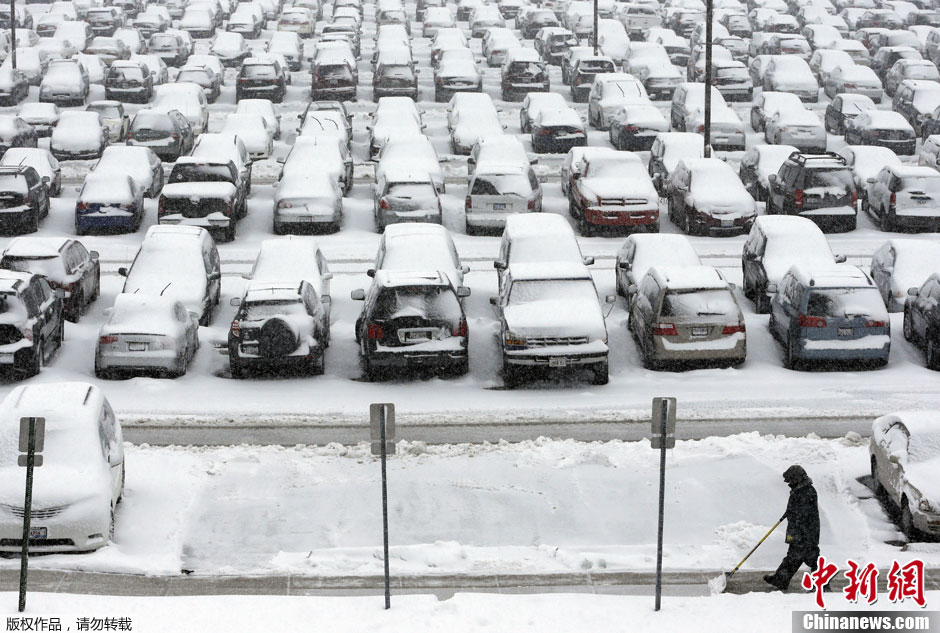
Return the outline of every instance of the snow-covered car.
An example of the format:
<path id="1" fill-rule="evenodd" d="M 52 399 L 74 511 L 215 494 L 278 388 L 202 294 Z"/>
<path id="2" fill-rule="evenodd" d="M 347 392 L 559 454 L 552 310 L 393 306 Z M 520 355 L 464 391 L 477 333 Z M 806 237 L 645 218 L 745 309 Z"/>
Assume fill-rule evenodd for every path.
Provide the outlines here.
<path id="1" fill-rule="evenodd" d="M 898 154 L 907 155 L 914 155 L 916 146 L 916 137 L 914 129 L 899 113 L 891 111 L 871 110 L 862 113 L 847 122 L 844 138 L 846 143 L 852 145 L 869 145 L 885 147 Z"/>
<path id="2" fill-rule="evenodd" d="M 651 179 L 638 156 L 633 153 L 620 151 L 587 156 L 582 159 L 578 170 L 570 173 L 568 200 L 569 214 L 575 219 L 583 236 L 589 235 L 597 228 L 641 228 L 656 233 L 659 229 L 659 198 Z"/>
<path id="3" fill-rule="evenodd" d="M 613 60 L 606 56 L 585 55 L 576 61 L 569 72 L 569 82 L 570 94 L 572 101 L 579 103 L 588 102 L 596 76 L 600 75 L 616 73 L 617 69 Z"/>
<path id="4" fill-rule="evenodd" d="M 0 114 L 0 154 L 11 148 L 18 147 L 37 147 L 37 135 L 34 129 L 28 123 L 18 116 L 10 114 Z"/>
<path id="5" fill-rule="evenodd" d="M 303 135 L 298 137 L 285 160 L 281 178 L 286 177 L 292 170 L 303 177 L 311 167 L 331 176 L 338 184 L 344 194 L 348 194 L 352 186 L 353 170 L 352 156 L 349 152 L 341 135 L 326 133 L 311 135 Z"/>
<path id="6" fill-rule="evenodd" d="M 502 27 L 488 28 L 482 39 L 482 54 L 489 67 L 498 67 L 503 65 L 510 50 L 520 48 L 521 44 L 512 29 Z"/>
<path id="7" fill-rule="evenodd" d="M 84 110 L 98 113 L 108 133 L 108 141 L 112 143 L 116 143 L 123 142 L 126 138 L 130 123 L 129 117 L 126 113 L 123 105 L 120 101 L 103 100 L 101 101 L 94 101 L 88 104 Z"/>
<path id="8" fill-rule="evenodd" d="M 146 147 L 119 145 L 114 145 L 106 148 L 98 162 L 93 166 L 92 171 L 110 174 L 126 174 L 132 178 L 136 187 L 143 191 L 145 196 L 153 198 L 159 195 L 164 183 L 164 177 L 161 161 L 152 150 Z"/>
<path id="9" fill-rule="evenodd" d="M 610 142 L 616 150 L 646 151 L 650 149 L 659 133 L 669 131 L 669 124 L 662 112 L 650 103 L 644 104 L 624 104 L 611 118 L 608 131 Z"/>
<path id="10" fill-rule="evenodd" d="M 742 183 L 756 201 L 766 200 L 769 185 L 769 175 L 777 174 L 781 165 L 794 152 L 798 152 L 797 148 L 791 145 L 781 145 L 756 145 L 745 153 L 740 163 L 738 175 Z"/>
<path id="11" fill-rule="evenodd" d="M 541 211 L 542 189 L 530 165 L 516 162 L 479 160 L 469 181 L 465 205 L 465 230 L 468 235 L 472 235 L 479 229 L 502 228 L 509 214 Z"/>
<path id="12" fill-rule="evenodd" d="M 57 237 L 19 237 L 12 240 L 0 255 L 0 269 L 42 275 L 53 290 L 60 290 L 63 298 L 63 317 L 70 321 L 77 322 L 86 309 L 100 295 L 100 265 L 97 251 L 88 251 L 81 242 L 69 238 Z"/>
<path id="13" fill-rule="evenodd" d="M 905 59 L 898 59 L 891 67 L 885 75 L 885 91 L 889 96 L 893 95 L 900 83 L 906 79 L 935 81 L 940 82 L 940 73 L 934 63 L 927 60 Z"/>
<path id="14" fill-rule="evenodd" d="M 18 467 L 20 419 L 26 416 L 39 416 L 45 419 L 43 466 L 33 471 L 29 548 L 32 553 L 92 551 L 106 546 L 114 536 L 115 510 L 123 495 L 125 466 L 121 426 L 101 389 L 88 383 L 56 383 L 20 385 L 10 392 L 0 405 L 0 481 L 6 482 L 0 492 L 0 550 L 11 553 L 21 551 L 23 534 L 23 513 L 22 467 Z"/>
<path id="15" fill-rule="evenodd" d="M 240 66 L 236 81 L 236 101 L 246 98 L 264 98 L 276 103 L 282 103 L 287 89 L 287 75 L 285 74 L 286 64 L 282 64 L 274 59 L 249 58 Z"/>
<path id="16" fill-rule="evenodd" d="M 245 202 L 239 188 L 240 178 L 237 168 L 232 161 L 219 160 L 215 161 L 188 157 L 185 162 L 179 159 L 170 174 L 167 185 L 162 190 L 158 204 L 158 223 L 165 224 L 196 226 L 216 231 L 222 241 L 230 242 L 235 239 L 237 220 L 244 215 Z"/>
<path id="17" fill-rule="evenodd" d="M 48 103 L 28 102 L 21 105 L 18 112 L 18 116 L 27 124 L 32 127 L 34 134 L 38 137 L 47 137 L 51 135 L 52 131 L 57 123 L 60 115 L 59 107 L 54 104 Z"/>
<path id="18" fill-rule="evenodd" d="M 805 362 L 829 361 L 844 363 L 866 362 L 872 366 L 883 366 L 887 364 L 890 352 L 890 320 L 878 290 L 869 276 L 857 267 L 849 264 L 833 264 L 820 268 L 813 268 L 804 263 L 792 265 L 779 284 L 780 291 L 774 294 L 770 302 L 770 332 L 784 348 L 785 366 L 790 369 L 800 369 Z"/>
<path id="19" fill-rule="evenodd" d="M 545 109 L 556 110 L 568 107 L 567 103 L 561 94 L 549 92 L 534 92 L 526 95 L 522 102 L 520 110 L 520 128 L 523 133 L 531 133 L 531 127 L 532 123 L 537 117 L 540 110 Z"/>
<path id="20" fill-rule="evenodd" d="M 876 109 L 874 102 L 867 96 L 856 94 L 838 94 L 833 97 L 825 112 L 824 125 L 827 132 L 838 135 L 844 135 L 846 121 L 855 117 L 865 111 Z"/>
<path id="21" fill-rule="evenodd" d="M 617 294 L 625 297 L 628 309 L 636 296 L 636 290 L 649 269 L 655 266 L 701 266 L 701 261 L 686 236 L 675 234 L 652 235 L 648 234 L 635 234 L 628 237 L 618 250 L 615 262 L 615 269 Z"/>
<path id="22" fill-rule="evenodd" d="M 254 114 L 261 117 L 269 133 L 276 140 L 280 138 L 281 134 L 281 117 L 275 112 L 272 102 L 266 99 L 243 99 L 238 102 L 235 112 L 237 114 Z"/>
<path id="23" fill-rule="evenodd" d="M 498 287 L 501 294 L 505 282 L 506 272 L 511 265 L 526 264 L 567 264 L 585 266 L 594 265 L 594 258 L 583 256 L 574 232 L 566 219 L 556 214 L 514 214 L 507 216 L 501 238 L 498 255 L 492 264 L 497 271 Z M 545 248 L 545 244 L 551 244 L 552 248 Z"/>
<path id="24" fill-rule="evenodd" d="M 522 48 L 516 48 L 507 52 L 501 71 L 501 96 L 504 101 L 516 101 L 521 100 L 528 94 L 538 92 L 548 92 L 550 87 L 549 73 L 546 63 L 542 61 L 534 49 Z"/>
<path id="25" fill-rule="evenodd" d="M 732 292 L 732 287 L 715 268 L 708 266 L 657 266 L 650 267 L 637 287 L 630 309 L 628 326 L 641 353 L 644 366 L 651 369 L 671 369 L 684 368 L 689 363 L 715 363 L 734 366 L 742 364 L 746 357 L 746 331 L 743 314 Z"/>
<path id="26" fill-rule="evenodd" d="M 599 130 L 607 130 L 614 115 L 626 104 L 640 103 L 644 104 L 649 103 L 649 98 L 641 81 L 634 76 L 624 73 L 607 72 L 599 75 L 594 79 L 587 96 L 588 108 L 588 123 Z"/>
<path id="27" fill-rule="evenodd" d="M 150 111 L 168 113 L 174 109 L 185 116 L 191 125 L 193 135 L 197 136 L 207 130 L 208 124 L 208 104 L 203 89 L 196 84 L 188 83 L 176 83 L 172 84 L 160 85 L 155 88 L 154 97 L 149 107 Z"/>
<path id="28" fill-rule="evenodd" d="M 716 86 L 711 86 L 711 144 L 714 149 L 741 150 L 745 149 L 745 139 L 743 124 L 738 116 L 727 104 Z M 671 121 L 672 129 L 679 131 L 703 132 L 705 123 L 704 106 L 705 88 L 703 83 L 687 83 L 679 84 L 673 96 L 671 112 Z"/>
<path id="29" fill-rule="evenodd" d="M 19 71 L 9 68 L 0 68 L 0 105 L 5 106 L 14 106 L 25 100 L 28 95 L 29 89 L 29 83 L 26 75 Z"/>
<path id="30" fill-rule="evenodd" d="M 186 63 L 190 53 L 190 49 L 180 33 L 175 33 L 167 32 L 165 33 L 156 33 L 149 38 L 147 46 L 148 53 L 157 55 L 169 66 L 181 66 Z"/>
<path id="31" fill-rule="evenodd" d="M 755 202 L 730 165 L 718 158 L 681 159 L 670 176 L 666 186 L 667 207 L 670 220 L 688 234 L 726 235 L 747 233 L 757 214 Z M 712 185 L 716 182 L 723 182 L 722 187 L 717 188 Z"/>
<path id="32" fill-rule="evenodd" d="M 458 93 L 450 100 L 448 126 L 450 130 L 452 153 L 467 155 L 479 140 L 491 136 L 498 136 L 504 134 L 504 126 L 500 123 L 496 109 L 489 95 L 480 93 Z"/>
<path id="33" fill-rule="evenodd" d="M 882 85 L 876 74 L 868 67 L 856 64 L 852 62 L 834 67 L 828 75 L 823 84 L 824 93 L 831 99 L 840 94 L 851 94 L 864 95 L 879 104 L 882 99 Z"/>
<path id="34" fill-rule="evenodd" d="M 374 192 L 374 219 L 380 233 L 387 225 L 399 222 L 425 222 L 442 223 L 442 208 L 437 189 L 428 172 L 419 166 L 403 165 L 394 165 L 383 171 L 381 179 L 376 180 Z"/>
<path id="35" fill-rule="evenodd" d="M 531 126 L 531 141 L 533 151 L 537 153 L 566 153 L 571 147 L 587 145 L 587 138 L 585 125 L 577 111 L 565 105 L 565 108 L 553 109 L 542 108 Z"/>
<path id="36" fill-rule="evenodd" d="M 801 263 L 817 269 L 845 261 L 845 255 L 834 255 L 821 229 L 813 222 L 806 218 L 787 216 L 759 216 L 754 222 L 743 247 L 742 260 L 743 294 L 754 302 L 756 312 L 765 313 L 769 310 L 770 301 L 784 275 L 793 264 Z"/>
<path id="37" fill-rule="evenodd" d="M 62 187 L 61 178 L 61 169 L 58 162 L 48 150 L 40 148 L 9 148 L 0 160 L 0 167 L 11 167 L 28 166 L 34 168 L 45 186 L 50 197 L 60 196 Z"/>
<path id="38" fill-rule="evenodd" d="M 727 101 L 748 101 L 752 100 L 754 85 L 747 68 L 743 62 L 736 60 L 730 61 L 718 61 L 713 63 L 714 82 L 719 91 Z"/>
<path id="39" fill-rule="evenodd" d="M 379 99 L 369 128 L 370 136 L 369 151 L 372 158 L 377 156 L 389 138 L 422 134 L 424 129 L 420 113 L 414 101 L 410 98 L 398 96 L 388 96 Z M 337 121 L 339 116 L 335 113 L 328 113 L 327 116 Z M 338 122 L 334 122 L 333 126 L 338 126 Z M 322 122 L 317 125 L 323 126 Z"/>
<path id="40" fill-rule="evenodd" d="M 590 370 L 592 382 L 598 386 L 608 383 L 608 351 L 606 326 L 591 273 L 582 263 L 515 263 L 507 266 L 500 296 L 489 299 L 500 320 L 499 338 L 502 354 L 502 372 L 504 384 L 508 387 L 518 386 L 522 381 L 537 378 L 537 372 L 547 369 L 569 372 L 585 369 Z M 617 299 L 612 295 L 605 299 L 611 303 Z"/>
<path id="41" fill-rule="evenodd" d="M 772 58 L 763 76 L 763 90 L 768 91 L 788 92 L 797 95 L 802 101 L 814 103 L 818 101 L 819 85 L 812 71 L 806 62 L 798 57 L 784 54 L 780 54 Z"/>
<path id="42" fill-rule="evenodd" d="M 228 334 L 227 349 L 231 373 L 234 378 L 244 377 L 249 370 L 262 369 L 269 373 L 273 368 L 299 367 L 314 375 L 321 375 L 325 369 L 325 341 L 328 337 L 328 330 L 323 329 L 324 306 L 312 285 L 308 281 L 290 282 L 251 281 L 248 285 L 242 297 L 232 299 L 232 303 L 238 307 Z"/>
<path id="43" fill-rule="evenodd" d="M 802 107 L 798 108 L 785 108 L 780 110 L 769 119 L 766 124 L 764 135 L 767 142 L 776 145 L 787 145 L 796 147 L 801 152 L 825 152 L 827 145 L 827 137 L 825 129 L 815 113 Z"/>
<path id="44" fill-rule="evenodd" d="M 184 375 L 199 346 L 198 333 L 198 314 L 186 310 L 180 301 L 172 298 L 154 295 L 121 293 L 116 296 L 114 306 L 107 311 L 107 319 L 100 329 L 95 353 L 94 370 L 97 378 L 158 374 L 175 377 Z"/>
<path id="45" fill-rule="evenodd" d="M 683 75 L 675 65 L 666 48 L 661 44 L 649 42 L 632 42 L 629 49 L 628 57 L 624 64 L 624 70 L 638 79 L 642 82 L 647 93 L 652 98 L 671 99 L 676 87 L 683 81 Z"/>
<path id="46" fill-rule="evenodd" d="M 36 48 L 16 47 L 17 70 L 23 73 L 31 86 L 36 86 L 40 85 L 49 62 Z M 12 70 L 12 59 L 13 55 L 9 54 L 4 61 L 0 68 Z"/>
<path id="47" fill-rule="evenodd" d="M 876 249 L 871 259 L 870 274 L 878 288 L 889 312 L 903 312 L 909 289 L 921 287 L 933 271 L 940 271 L 940 246 L 936 242 L 913 239 L 890 239 Z"/>
<path id="48" fill-rule="evenodd" d="M 940 331 L 940 315 L 937 310 L 937 306 L 940 301 L 940 272 L 933 272 L 921 286 L 909 288 L 904 306 L 903 329 L 904 338 L 916 346 L 925 350 L 927 367 L 935 371 L 940 370 L 940 341 L 938 335 Z"/>
<path id="49" fill-rule="evenodd" d="M 105 80 L 106 98 L 112 100 L 145 103 L 149 101 L 153 94 L 153 79 L 148 67 L 140 62 L 122 61 L 117 61 L 109 67 Z"/>
<path id="50" fill-rule="evenodd" d="M 93 231 L 104 231 L 122 230 L 126 232 L 135 232 L 140 228 L 144 214 L 143 190 L 137 186 L 132 178 L 125 173 L 110 174 L 103 171 L 90 174 L 85 178 L 75 205 L 74 225 L 76 234 L 81 236 Z"/>
<path id="51" fill-rule="evenodd" d="M 424 16 L 422 23 L 422 37 L 433 38 L 441 28 L 449 28 L 456 27 L 456 23 L 454 15 L 448 7 L 429 7 Z M 522 37 L 526 37 L 525 31 Z M 557 19 L 553 24 L 557 24 Z M 533 31 L 530 35 L 534 35 Z"/>
<path id="52" fill-rule="evenodd" d="M 263 20 L 252 14 L 247 12 L 235 12 L 229 18 L 226 25 L 226 31 L 239 34 L 246 39 L 251 40 L 257 39 L 261 34 L 263 26 Z"/>
<path id="53" fill-rule="evenodd" d="M 377 270 L 398 271 L 433 270 L 441 272 L 461 295 L 470 293 L 464 291 L 464 275 L 469 272 L 469 267 L 461 264 L 453 239 L 447 229 L 440 225 L 427 223 L 401 223 L 387 227 L 380 240 L 374 266 L 366 272 L 370 277 L 374 277 Z"/>
<path id="54" fill-rule="evenodd" d="M 883 231 L 896 231 L 904 228 L 932 232 L 940 231 L 940 172 L 929 167 L 913 165 L 887 165 L 877 175 L 868 179 L 865 209 L 871 214 Z"/>
<path id="55" fill-rule="evenodd" d="M 937 411 L 904 411 L 879 417 L 873 423 L 869 446 L 872 482 L 876 493 L 899 509 L 901 530 L 912 540 L 933 539 L 940 533 L 940 491 L 936 490 L 937 443 L 940 438 L 940 428 Z"/>
<path id="56" fill-rule="evenodd" d="M 648 171 L 659 194 L 663 195 L 665 191 L 665 184 L 681 158 L 700 158 L 704 156 L 704 145 L 702 137 L 692 132 L 661 132 L 655 139 L 650 149 L 650 157 L 648 165 Z M 564 193 L 566 179 L 562 174 L 562 188 Z"/>
<path id="57" fill-rule="evenodd" d="M 375 170 L 376 178 L 390 166 L 397 164 L 419 165 L 427 171 L 439 193 L 444 193 L 446 189 L 444 173 L 436 152 L 430 140 L 423 134 L 401 135 L 396 135 L 389 138 L 383 147 L 379 155 Z"/>
<path id="58" fill-rule="evenodd" d="M 842 65 L 850 65 L 855 63 L 851 56 L 845 51 L 828 48 L 816 48 L 808 63 L 808 64 L 820 83 L 824 85 L 826 80 L 833 69 Z"/>
<path id="59" fill-rule="evenodd" d="M 50 149 L 54 157 L 60 161 L 80 159 L 98 159 L 108 143 L 108 131 L 97 112 L 83 111 L 63 111 L 51 135 L 50 144 Z"/>
<path id="60" fill-rule="evenodd" d="M 762 91 L 761 95 L 756 98 L 750 110 L 750 125 L 756 132 L 764 132 L 767 123 L 776 113 L 786 110 L 805 109 L 798 96 L 790 93 L 769 91 Z"/>
<path id="61" fill-rule="evenodd" d="M 295 33 L 279 31 L 272 34 L 268 40 L 266 50 L 269 53 L 276 53 L 284 56 L 290 71 L 300 71 L 303 57 L 302 54 L 303 46 L 299 36 Z"/>
<path id="62" fill-rule="evenodd" d="M 471 56 L 456 58 L 449 55 L 442 58 L 440 65 L 434 70 L 435 101 L 439 103 L 448 102 L 457 92 L 482 92 L 482 76 Z"/>
<path id="63" fill-rule="evenodd" d="M 48 190 L 37 170 L 25 164 L 0 168 L 0 227 L 6 232 L 14 231 L 31 233 L 38 230 L 41 219 L 48 216 L 50 208 Z"/>
<path id="64" fill-rule="evenodd" d="M 53 290 L 42 275 L 11 271 L 0 271 L 0 368 L 10 377 L 31 377 L 39 374 L 43 366 L 61 346 L 64 338 L 64 326 L 62 301 L 58 293 Z"/>
<path id="65" fill-rule="evenodd" d="M 227 116 L 221 133 L 237 136 L 242 140 L 252 160 L 261 160 L 270 157 L 273 151 L 273 130 L 269 130 L 260 114 L 241 114 L 235 113 Z"/>
<path id="66" fill-rule="evenodd" d="M 461 375 L 467 373 L 469 366 L 468 344 L 469 336 L 467 321 L 459 298 L 469 295 L 469 290 L 462 287 L 457 291 L 447 276 L 440 271 L 414 271 L 376 270 L 370 290 L 356 289 L 351 292 L 352 300 L 365 301 L 355 326 L 355 333 L 363 375 L 367 380 L 374 381 L 383 378 L 389 369 L 399 372 L 415 369 L 429 369 Z"/>
<path id="67" fill-rule="evenodd" d="M 82 105 L 89 94 L 89 80 L 86 70 L 75 60 L 62 59 L 51 61 L 40 85 L 39 101 L 67 105 Z"/>
<path id="68" fill-rule="evenodd" d="M 212 313 L 220 298 L 221 263 L 215 243 L 208 231 L 200 227 L 188 226 L 154 225 L 149 228 L 129 269 L 124 267 L 118 268 L 118 273 L 125 278 L 123 293 L 170 297 L 179 300 L 188 310 L 199 314 L 199 325 L 209 325 Z"/>
<path id="69" fill-rule="evenodd" d="M 85 54 L 95 55 L 109 66 L 115 61 L 128 59 L 131 53 L 126 44 L 121 39 L 110 37 L 99 36 L 94 38 L 90 44 L 85 49 Z"/>
<path id="70" fill-rule="evenodd" d="M 534 47 L 546 62 L 553 65 L 560 65 L 565 51 L 570 47 L 578 45 L 578 41 L 570 30 L 560 26 L 555 27 L 543 27 L 535 36 Z"/>
<path id="71" fill-rule="evenodd" d="M 173 162 L 192 151 L 194 139 L 191 127 L 188 120 L 178 111 L 160 112 L 146 109 L 138 111 L 131 122 L 127 135 L 126 145 L 148 147 L 162 160 Z"/>
<path id="72" fill-rule="evenodd" d="M 194 39 L 203 39 L 212 37 L 216 32 L 216 25 L 212 15 L 208 11 L 204 9 L 206 3 L 186 8 L 177 26 L 182 31 L 187 33 Z"/>
<path id="73" fill-rule="evenodd" d="M 940 135 L 930 135 L 925 139 L 918 154 L 918 159 L 917 164 L 931 167 L 940 170 Z"/>
<path id="74" fill-rule="evenodd" d="M 888 148 L 869 145 L 846 145 L 839 149 L 836 153 L 842 157 L 851 171 L 863 212 L 867 211 L 866 206 L 868 179 L 876 175 L 882 167 L 889 165 L 901 165 L 901 161 L 897 154 Z"/>
<path id="75" fill-rule="evenodd" d="M 335 175 L 312 169 L 308 174 L 298 174 L 287 172 L 277 183 L 274 195 L 273 232 L 277 235 L 281 235 L 289 231 L 294 232 L 302 227 L 325 226 L 328 232 L 338 231 L 342 222 L 343 213 L 343 192 Z"/>
<path id="76" fill-rule="evenodd" d="M 186 64 L 181 68 L 175 79 L 175 82 L 187 82 L 196 84 L 202 87 L 205 92 L 207 101 L 212 104 L 219 97 L 221 90 L 221 78 L 212 69 L 205 66 L 199 65 Z"/>

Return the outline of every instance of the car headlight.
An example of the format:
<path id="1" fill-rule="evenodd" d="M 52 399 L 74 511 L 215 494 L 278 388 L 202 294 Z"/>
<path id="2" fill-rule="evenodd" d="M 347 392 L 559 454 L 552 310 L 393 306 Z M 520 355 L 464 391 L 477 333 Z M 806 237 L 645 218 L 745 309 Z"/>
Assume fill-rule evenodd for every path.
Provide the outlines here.
<path id="1" fill-rule="evenodd" d="M 292 208 L 293 204 L 291 201 L 287 200 L 282 200 L 277 203 L 277 208 L 281 209 L 288 208 L 286 209 Z"/>
<path id="2" fill-rule="evenodd" d="M 938 509 L 936 505 L 926 498 L 922 498 L 918 504 L 918 508 L 923 512 L 933 513 L 937 513 Z"/>
<path id="3" fill-rule="evenodd" d="M 506 347 L 520 347 L 524 348 L 526 345 L 526 339 L 519 335 L 507 330 L 504 336 L 504 343 Z"/>

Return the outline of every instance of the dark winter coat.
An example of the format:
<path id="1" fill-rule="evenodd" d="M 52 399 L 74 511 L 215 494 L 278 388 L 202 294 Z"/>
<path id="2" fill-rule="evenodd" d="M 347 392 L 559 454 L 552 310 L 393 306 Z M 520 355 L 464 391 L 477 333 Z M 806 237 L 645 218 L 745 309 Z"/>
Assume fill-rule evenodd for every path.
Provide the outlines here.
<path id="1" fill-rule="evenodd" d="M 806 547 L 817 547 L 819 543 L 820 525 L 817 498 L 817 493 L 810 478 L 806 477 L 803 481 L 796 484 L 791 490 L 785 514 L 787 521 L 786 541 L 794 545 Z"/>

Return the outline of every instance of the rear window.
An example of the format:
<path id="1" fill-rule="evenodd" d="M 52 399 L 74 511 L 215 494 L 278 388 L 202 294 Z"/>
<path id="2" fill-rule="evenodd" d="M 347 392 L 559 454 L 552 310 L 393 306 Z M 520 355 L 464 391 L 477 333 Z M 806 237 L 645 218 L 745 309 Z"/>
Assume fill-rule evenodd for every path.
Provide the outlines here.
<path id="1" fill-rule="evenodd" d="M 490 174 L 477 176 L 471 188 L 471 195 L 514 195 L 527 197 L 532 194 L 532 188 L 528 180 L 525 175 L 521 174 L 491 175 Z"/>
<path id="2" fill-rule="evenodd" d="M 240 75 L 245 78 L 249 78 L 253 79 L 258 78 L 276 78 L 277 74 L 273 65 L 262 65 L 253 64 L 249 65 L 245 65 L 242 69 Z"/>
<path id="3" fill-rule="evenodd" d="M 12 209 L 26 205 L 26 195 L 20 193 L 0 191 L 0 209 Z"/>
<path id="4" fill-rule="evenodd" d="M 177 164 L 173 169 L 170 175 L 169 183 L 192 182 L 229 182 L 234 184 L 234 180 L 231 171 L 227 165 L 196 164 Z"/>
<path id="5" fill-rule="evenodd" d="M 432 184 L 416 183 L 393 183 L 388 186 L 387 196 L 398 199 L 415 199 L 417 200 L 435 197 L 435 190 Z"/>
<path id="6" fill-rule="evenodd" d="M 738 310 L 730 291 L 723 289 L 713 289 L 709 290 L 669 291 L 664 297 L 660 316 L 726 316 L 737 318 Z"/>
<path id="7" fill-rule="evenodd" d="M 543 71 L 543 67 L 540 64 L 533 62 L 514 62 L 510 64 L 509 71 L 514 74 L 542 75 Z"/>
<path id="8" fill-rule="evenodd" d="M 132 133 L 143 132 L 149 132 L 160 133 L 161 137 L 166 135 L 172 133 L 173 129 L 172 123 L 168 116 L 160 116 L 154 115 L 138 114 L 134 119 L 132 125 Z"/>
<path id="9" fill-rule="evenodd" d="M 854 182 L 850 170 L 842 168 L 840 169 L 818 169 L 806 170 L 804 177 L 804 189 L 818 188 L 837 189 L 841 192 L 854 189 Z"/>
<path id="10" fill-rule="evenodd" d="M 611 61 L 601 60 L 586 60 L 578 65 L 579 72 L 588 73 L 595 73 L 614 72 L 615 70 L 614 66 Z"/>
<path id="11" fill-rule="evenodd" d="M 901 190 L 908 192 L 920 192 L 940 196 L 940 178 L 920 177 L 908 177 L 901 180 Z"/>
<path id="12" fill-rule="evenodd" d="M 456 294 L 449 286 L 430 286 L 418 285 L 385 288 L 381 290 L 376 302 L 374 317 L 378 319 L 392 319 L 410 316 L 425 317 L 432 320 L 438 320 L 453 324 L 458 323 L 463 315 Z"/>
<path id="13" fill-rule="evenodd" d="M 245 308 L 245 320 L 260 321 L 275 317 L 287 315 L 307 315 L 303 302 L 298 298 L 297 300 L 283 301 L 268 301 L 248 303 Z"/>
<path id="14" fill-rule="evenodd" d="M 322 65 L 317 67 L 315 77 L 322 80 L 342 80 L 351 81 L 353 78 L 352 73 L 348 66 L 344 65 Z"/>
<path id="15" fill-rule="evenodd" d="M 184 82 L 188 81 L 196 83 L 208 80 L 208 73 L 203 70 L 186 70 L 179 73 L 176 80 L 178 82 Z"/>
<path id="16" fill-rule="evenodd" d="M 116 106 L 90 105 L 86 109 L 89 111 L 98 112 L 102 117 L 109 118 L 119 118 L 121 115 L 120 109 Z"/>
<path id="17" fill-rule="evenodd" d="M 211 198 L 192 199 L 187 197 L 181 197 L 163 196 L 161 200 L 163 208 L 171 214 L 180 214 L 188 218 L 194 218 L 205 217 L 215 212 L 225 213 L 228 209 L 228 201 Z"/>
<path id="18" fill-rule="evenodd" d="M 131 80 L 142 81 L 144 77 L 142 70 L 139 68 L 128 68 L 121 67 L 109 69 L 109 78 L 113 80 Z"/>
<path id="19" fill-rule="evenodd" d="M 867 288 L 850 288 L 818 289 L 812 290 L 808 300 L 807 314 L 811 316 L 836 317 L 875 316 L 885 316 L 885 308 L 879 292 L 876 288 L 865 287 Z"/>

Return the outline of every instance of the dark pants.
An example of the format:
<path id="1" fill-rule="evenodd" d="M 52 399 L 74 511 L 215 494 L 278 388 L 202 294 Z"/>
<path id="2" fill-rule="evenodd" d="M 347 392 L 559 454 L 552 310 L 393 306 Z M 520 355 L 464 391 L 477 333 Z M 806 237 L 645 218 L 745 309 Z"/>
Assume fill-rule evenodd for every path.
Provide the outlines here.
<path id="1" fill-rule="evenodd" d="M 793 576 L 804 562 L 814 572 L 817 568 L 820 551 L 818 546 L 814 545 L 794 544 L 790 544 L 788 551 L 778 568 L 774 574 L 773 584 L 782 590 L 786 590 Z"/>

